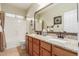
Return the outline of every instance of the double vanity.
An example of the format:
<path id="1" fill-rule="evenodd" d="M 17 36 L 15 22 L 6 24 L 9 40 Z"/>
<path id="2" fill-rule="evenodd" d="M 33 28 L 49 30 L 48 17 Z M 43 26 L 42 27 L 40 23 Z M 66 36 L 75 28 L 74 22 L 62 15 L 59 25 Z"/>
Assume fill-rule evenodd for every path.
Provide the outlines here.
<path id="1" fill-rule="evenodd" d="M 28 54 L 32 56 L 77 56 L 78 47 L 77 40 L 69 40 L 71 41 L 67 40 L 67 38 L 62 39 L 60 38 L 54 38 L 51 36 L 45 36 L 34 34 L 27 34 L 26 37 L 26 49 Z"/>

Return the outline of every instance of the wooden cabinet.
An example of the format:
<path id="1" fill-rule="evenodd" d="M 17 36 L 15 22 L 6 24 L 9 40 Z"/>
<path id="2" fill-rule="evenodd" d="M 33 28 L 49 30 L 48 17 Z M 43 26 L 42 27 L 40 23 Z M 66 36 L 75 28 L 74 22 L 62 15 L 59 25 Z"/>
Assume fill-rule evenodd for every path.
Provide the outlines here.
<path id="1" fill-rule="evenodd" d="M 39 56 L 40 55 L 39 50 L 40 52 L 40 41 L 37 39 L 33 38 L 33 54 L 37 55 L 36 54 Z"/>
<path id="2" fill-rule="evenodd" d="M 26 46 L 28 50 L 27 50 L 29 55 L 34 56 L 77 56 L 77 53 L 71 51 L 60 47 L 59 46 L 48 43 L 35 38 L 29 36 L 25 38 L 27 38 L 27 42 L 26 40 L 27 43 Z"/>
<path id="3" fill-rule="evenodd" d="M 51 44 L 41 41 L 40 42 L 40 55 L 43 56 L 51 56 Z"/>
<path id="4" fill-rule="evenodd" d="M 76 56 L 77 54 L 70 51 L 64 49 L 56 46 L 52 46 L 52 55 L 59 56 Z"/>
<path id="5" fill-rule="evenodd" d="M 29 37 L 28 36 L 24 36 L 27 38 L 25 38 L 26 42 L 25 45 L 26 43 L 26 53 L 28 53 L 29 49 L 28 45 L 29 43 Z"/>
<path id="6" fill-rule="evenodd" d="M 29 42 L 29 55 L 32 55 L 32 42 Z"/>
<path id="7" fill-rule="evenodd" d="M 33 52 L 33 56 L 40 56 L 35 52 Z"/>
<path id="8" fill-rule="evenodd" d="M 33 47 L 32 39 L 33 38 L 29 37 L 28 43 L 28 47 L 29 51 L 28 49 L 29 56 L 30 55 L 34 54 L 32 53 L 33 49 L 32 51 Z"/>
<path id="9" fill-rule="evenodd" d="M 50 53 L 51 49 L 51 44 L 41 41 L 40 44 L 41 47 L 49 51 Z"/>
<path id="10" fill-rule="evenodd" d="M 54 53 L 54 45 L 52 45 L 52 56 L 56 56 Z"/>
<path id="11" fill-rule="evenodd" d="M 41 48 L 40 49 L 40 56 L 51 56 L 51 52 L 48 51 L 48 50 Z"/>

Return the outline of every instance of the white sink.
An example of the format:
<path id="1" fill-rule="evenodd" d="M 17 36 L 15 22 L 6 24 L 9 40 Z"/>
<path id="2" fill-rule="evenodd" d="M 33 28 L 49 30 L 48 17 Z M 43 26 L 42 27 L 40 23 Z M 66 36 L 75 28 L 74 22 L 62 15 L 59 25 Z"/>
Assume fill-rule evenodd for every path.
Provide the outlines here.
<path id="1" fill-rule="evenodd" d="M 54 41 L 60 43 L 65 43 L 68 42 L 62 39 L 50 39 L 48 40 Z"/>
<path id="2" fill-rule="evenodd" d="M 46 36 L 46 38 L 47 38 L 51 41 L 59 43 L 63 43 L 63 44 L 67 42 L 68 41 L 63 40 L 65 39 L 58 38 L 54 38 L 51 36 Z"/>

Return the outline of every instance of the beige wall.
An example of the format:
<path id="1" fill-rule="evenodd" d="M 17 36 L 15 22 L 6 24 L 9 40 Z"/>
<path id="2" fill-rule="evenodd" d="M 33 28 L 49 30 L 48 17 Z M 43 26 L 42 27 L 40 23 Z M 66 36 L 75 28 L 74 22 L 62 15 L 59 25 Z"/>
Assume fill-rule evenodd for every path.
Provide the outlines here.
<path id="1" fill-rule="evenodd" d="M 35 3 L 31 5 L 31 6 L 28 10 L 27 12 L 26 10 L 27 14 L 26 12 L 26 17 L 30 18 L 34 18 L 34 14 L 38 8 L 39 6 L 39 5 Z"/>
<path id="2" fill-rule="evenodd" d="M 39 6 L 39 5 L 35 3 L 33 4 L 32 4 L 30 8 L 29 8 L 27 12 L 26 10 L 26 18 L 27 30 L 28 33 L 34 33 L 34 19 L 34 15 Z M 33 24 L 31 27 L 30 25 L 32 19 L 33 22 L 32 24 Z"/>
<path id="3" fill-rule="evenodd" d="M 24 16 L 26 15 L 26 11 L 15 7 L 5 3 L 3 3 L 2 6 L 2 10 L 5 12 L 11 13 Z"/>
<path id="4" fill-rule="evenodd" d="M 49 7 L 48 8 L 44 8 L 46 9 L 44 10 L 39 14 L 37 15 L 40 15 L 40 20 L 44 20 L 44 28 L 46 28 L 46 26 L 50 26 L 54 24 L 54 20 L 53 22 L 54 19 L 52 19 L 56 16 L 62 16 L 62 24 L 58 26 L 60 27 L 58 29 L 56 24 L 54 27 L 54 31 L 63 31 L 63 18 L 64 12 L 70 11 L 71 10 L 76 9 L 77 5 L 76 7 L 76 4 L 70 3 L 71 4 L 65 3 L 66 4 L 62 3 L 58 3 L 60 4 L 56 4 L 54 7 L 53 4 Z"/>

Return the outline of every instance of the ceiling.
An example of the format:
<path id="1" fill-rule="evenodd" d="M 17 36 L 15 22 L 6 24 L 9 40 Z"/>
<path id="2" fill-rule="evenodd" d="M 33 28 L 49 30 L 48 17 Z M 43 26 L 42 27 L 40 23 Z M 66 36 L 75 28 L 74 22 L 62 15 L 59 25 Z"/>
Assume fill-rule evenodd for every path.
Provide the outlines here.
<path id="1" fill-rule="evenodd" d="M 3 6 L 3 10 L 7 11 L 7 12 L 18 13 L 22 13 L 20 14 L 24 13 L 22 14 L 29 13 L 31 15 L 35 13 L 37 11 L 49 4 L 50 3 L 3 3 L 2 6 Z M 6 7 L 6 8 L 5 9 L 5 7 Z M 17 11 L 18 12 L 16 12 L 16 11 Z M 21 11 L 23 12 L 20 12 Z"/>
<path id="2" fill-rule="evenodd" d="M 50 3 L 7 3 L 10 5 L 21 9 L 26 10 L 32 6 L 35 5 L 39 5 L 39 6 L 38 10 L 44 7 Z"/>
<path id="3" fill-rule="evenodd" d="M 20 9 L 26 10 L 34 3 L 7 3 L 10 5 L 16 7 Z"/>

